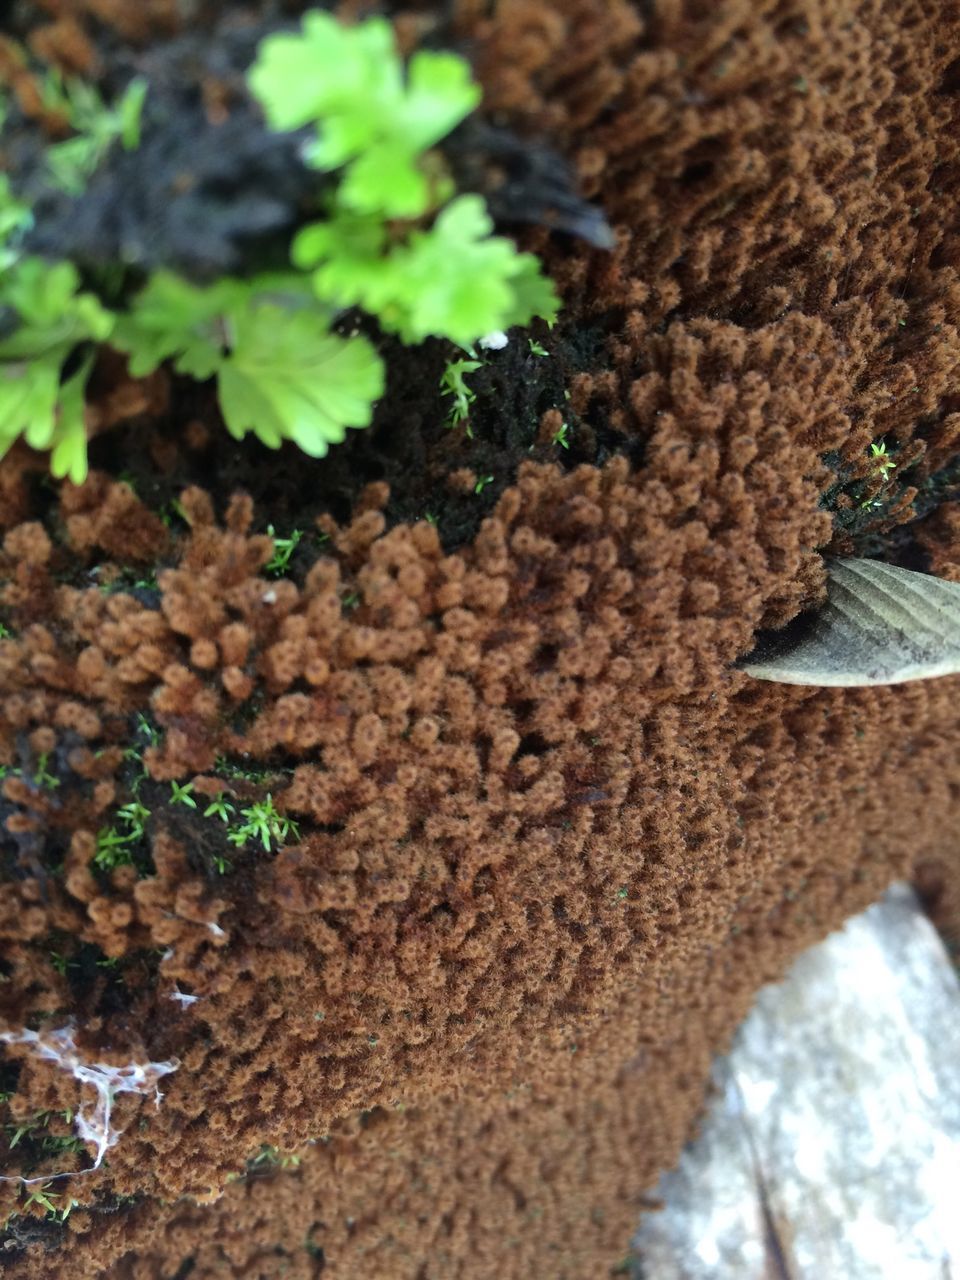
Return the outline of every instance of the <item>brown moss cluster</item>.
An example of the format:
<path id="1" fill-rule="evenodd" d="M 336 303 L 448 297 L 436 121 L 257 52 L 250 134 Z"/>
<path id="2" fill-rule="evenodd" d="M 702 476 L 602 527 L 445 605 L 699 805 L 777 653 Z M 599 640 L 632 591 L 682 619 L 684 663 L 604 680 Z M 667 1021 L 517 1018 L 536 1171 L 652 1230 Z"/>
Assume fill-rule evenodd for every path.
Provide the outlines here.
<path id="1" fill-rule="evenodd" d="M 589 1277 L 617 1264 L 655 1174 L 674 1160 L 701 1102 L 708 1066 L 765 979 L 914 865 L 947 903 L 956 880 L 956 681 L 851 692 L 759 685 L 731 667 L 760 626 L 781 623 L 818 598 L 832 519 L 819 505 L 838 464 L 865 475 L 867 444 L 883 436 L 914 466 L 887 527 L 909 517 L 912 494 L 956 458 L 960 242 L 944 209 L 958 189 L 960 23 L 952 5 L 811 0 L 633 5 L 586 0 L 459 2 L 456 13 L 495 108 L 564 145 L 619 232 L 614 254 L 543 248 L 573 310 L 607 326 L 610 361 L 569 388 L 577 412 L 645 443 L 641 466 L 616 458 L 569 472 L 527 463 L 470 545 L 447 551 L 430 523 L 387 527 L 383 486 L 366 488 L 349 523 L 321 522 L 327 541 L 301 580 L 267 574 L 272 547 L 243 494 L 222 511 L 198 488 L 181 495 L 182 520 L 167 528 L 124 484 L 102 473 L 51 500 L 35 488 L 26 454 L 9 454 L 0 477 L 2 616 L 15 635 L 0 646 L 0 761 L 18 771 L 3 783 L 9 852 L 0 891 L 1 1025 L 18 1028 L 48 1010 L 74 1010 L 92 1050 L 181 1060 L 158 1110 L 138 1099 L 117 1100 L 123 1135 L 102 1170 L 68 1184 L 78 1201 L 57 1249 L 18 1253 L 11 1275 L 146 1278 L 190 1276 Z M 197 795 L 247 795 L 225 761 L 269 776 L 276 805 L 299 824 L 299 839 L 216 876 L 176 821 L 154 835 L 151 866 L 96 867 L 96 833 L 129 791 L 124 760 L 139 712 L 162 731 L 145 757 L 152 784 L 193 782 Z M 74 1084 L 21 1050 L 15 1114 L 72 1105 Z M 122 999 L 105 974 L 78 999 L 50 956 L 64 936 L 120 967 Z M 957 521 L 946 507 L 921 530 L 935 567 L 954 577 Z M 224 1185 L 262 1143 L 300 1152 L 300 1167 Z M 127 584 L 128 564 L 159 568 L 156 591 Z M 110 1194 L 149 1196 L 111 1216 L 91 1209 Z M 42 757 L 59 769 L 53 792 L 34 781 Z M 419 5 L 403 21 L 424 30 L 437 6 Z M 17 1187 L 0 1183 L 0 1209 L 17 1203 Z"/>

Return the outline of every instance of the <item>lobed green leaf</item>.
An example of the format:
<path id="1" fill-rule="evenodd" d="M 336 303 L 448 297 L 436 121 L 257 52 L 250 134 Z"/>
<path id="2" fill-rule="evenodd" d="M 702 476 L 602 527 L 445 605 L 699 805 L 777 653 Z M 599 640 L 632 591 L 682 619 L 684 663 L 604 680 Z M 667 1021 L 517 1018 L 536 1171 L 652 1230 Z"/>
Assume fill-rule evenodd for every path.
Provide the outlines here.
<path id="1" fill-rule="evenodd" d="M 19 323 L 10 335 L 0 340 L 0 458 L 21 435 L 33 449 L 52 449 L 51 468 L 54 475 L 81 483 L 87 472 L 84 391 L 94 357 L 91 353 L 65 382 L 61 375 L 68 359 L 84 341 L 104 342 L 112 332 L 114 319 L 93 295 L 79 291 L 79 277 L 71 263 L 50 264 L 29 257 L 13 264 L 0 280 L 0 302 L 14 313 Z"/>
<path id="2" fill-rule="evenodd" d="M 518 253 L 511 241 L 490 235 L 492 224 L 481 196 L 461 196 L 442 209 L 430 230 L 412 232 L 407 242 L 389 248 L 372 223 L 355 222 L 342 213 L 326 224 L 316 224 L 302 231 L 294 244 L 294 260 L 301 266 L 315 265 L 313 283 L 319 297 L 340 307 L 359 306 L 378 317 L 385 330 L 398 333 L 405 343 L 417 343 L 429 336 L 443 337 L 467 348 L 485 334 L 528 322 L 535 314 L 552 321 L 559 305 L 552 283 L 541 275 L 538 260 L 531 255 Z"/>
<path id="3" fill-rule="evenodd" d="M 235 318 L 235 347 L 220 371 L 219 390 L 222 412 L 229 431 L 238 439 L 251 430 L 267 445 L 275 448 L 287 438 L 311 457 L 323 457 L 331 444 L 343 441 L 347 428 L 367 427 L 372 419 L 373 403 L 384 392 L 384 368 L 373 347 L 362 337 L 343 338 L 331 333 L 324 318 L 311 311 L 290 311 L 265 303 Z"/>
<path id="4" fill-rule="evenodd" d="M 262 442 L 275 449 L 287 438 L 313 457 L 325 456 L 330 443 L 342 442 L 347 428 L 370 425 L 373 403 L 383 391 L 383 367 L 372 346 L 363 338 L 342 339 L 330 332 L 330 312 L 312 297 L 308 281 L 295 275 L 265 276 L 249 281 L 228 280 L 206 287 L 195 286 L 167 273 L 158 273 L 139 296 L 129 316 L 117 326 L 116 344 L 130 353 L 130 370 L 139 376 L 171 357 L 178 371 L 200 379 L 217 375 L 220 404 L 228 430 L 239 440 L 252 430 Z"/>
<path id="5" fill-rule="evenodd" d="M 325 171 L 346 168 L 337 198 L 342 208 L 394 218 L 414 218 L 426 211 L 430 202 L 430 184 L 418 161 L 425 151 L 446 135 L 480 103 L 480 89 L 472 81 L 468 64 L 456 55 L 420 51 L 412 58 L 406 80 L 389 22 L 376 17 L 348 29 L 326 13 L 307 14 L 300 34 L 272 36 L 263 41 L 248 81 L 273 129 L 293 129 L 315 123 L 317 135 L 306 153 L 308 162 Z"/>

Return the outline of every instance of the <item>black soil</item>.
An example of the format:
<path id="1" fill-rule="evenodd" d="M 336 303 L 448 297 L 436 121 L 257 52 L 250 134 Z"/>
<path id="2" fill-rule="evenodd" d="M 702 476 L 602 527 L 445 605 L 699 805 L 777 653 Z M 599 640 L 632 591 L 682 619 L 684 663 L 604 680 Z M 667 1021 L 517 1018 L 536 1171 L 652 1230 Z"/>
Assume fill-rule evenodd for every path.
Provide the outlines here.
<path id="1" fill-rule="evenodd" d="M 90 465 L 129 481 L 142 500 L 155 511 L 165 509 L 187 485 L 198 484 L 211 493 L 220 510 L 238 489 L 254 497 L 261 529 L 270 521 L 279 535 L 315 530 L 315 519 L 326 511 L 339 522 L 346 522 L 364 486 L 382 480 L 391 488 L 386 514 L 389 524 L 428 519 L 436 524 L 445 547 L 451 549 L 470 541 L 523 460 L 552 461 L 568 467 L 627 451 L 639 462 L 639 443 L 595 421 L 583 423 L 564 398 L 573 374 L 602 364 L 603 329 L 573 331 L 560 322 L 552 332 L 543 326 L 515 335 L 504 349 L 483 353 L 482 367 L 465 376 L 475 398 L 467 421 L 450 423 L 451 399 L 440 392 L 445 364 L 466 354 L 443 342 L 431 341 L 416 349 L 381 340 L 387 368 L 387 387 L 370 428 L 352 432 L 322 460 L 308 459 L 292 444 L 272 452 L 253 438 L 237 443 L 221 427 L 213 388 L 175 378 L 169 411 L 163 421 L 136 421 L 102 434 L 91 444 Z M 539 428 L 544 412 L 557 408 L 567 429 L 543 441 Z M 293 554 L 291 568 L 310 557 L 309 537 Z M 211 428 L 199 446 L 189 426 L 199 422 Z M 450 484 L 450 474 L 465 471 L 473 476 Z M 535 354 L 530 342 L 548 354 Z"/>

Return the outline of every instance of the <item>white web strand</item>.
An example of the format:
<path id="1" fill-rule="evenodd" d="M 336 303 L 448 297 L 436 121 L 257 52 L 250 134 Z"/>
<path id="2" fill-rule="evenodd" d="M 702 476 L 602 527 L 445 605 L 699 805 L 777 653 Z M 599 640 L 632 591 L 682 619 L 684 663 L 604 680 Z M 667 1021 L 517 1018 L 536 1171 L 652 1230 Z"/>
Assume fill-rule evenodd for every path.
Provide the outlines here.
<path id="1" fill-rule="evenodd" d="M 114 1097 L 122 1093 L 146 1094 L 153 1090 L 157 1108 L 163 1098 L 156 1081 L 179 1068 L 179 1061 L 136 1063 L 119 1066 L 84 1060 L 76 1046 L 73 1028 L 69 1024 L 56 1030 L 40 1033 L 27 1029 L 16 1032 L 0 1032 L 0 1042 L 10 1044 L 28 1044 L 37 1056 L 54 1062 L 82 1084 L 91 1085 L 96 1091 L 96 1103 L 81 1102 L 74 1116 L 76 1134 L 83 1142 L 93 1143 L 96 1148 L 95 1163 L 89 1169 L 30 1178 L 15 1176 L 0 1176 L 1 1181 L 18 1181 L 24 1184 L 49 1181 L 55 1178 L 91 1173 L 100 1166 L 107 1150 L 116 1143 L 122 1132 L 111 1125 Z"/>

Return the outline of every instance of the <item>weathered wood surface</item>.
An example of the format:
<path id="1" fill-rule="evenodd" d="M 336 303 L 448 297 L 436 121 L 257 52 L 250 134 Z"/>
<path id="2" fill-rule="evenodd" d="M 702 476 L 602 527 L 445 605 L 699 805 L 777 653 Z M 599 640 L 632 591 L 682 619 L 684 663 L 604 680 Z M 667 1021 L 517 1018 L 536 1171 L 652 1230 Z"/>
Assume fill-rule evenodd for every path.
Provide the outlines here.
<path id="1" fill-rule="evenodd" d="M 941 1280 L 960 1276 L 960 983 L 941 943 L 907 887 L 896 887 L 885 899 L 799 959 L 784 982 L 764 989 L 728 1056 L 715 1066 L 717 1091 L 698 1137 L 657 1190 L 666 1208 L 645 1218 L 635 1242 L 643 1280 Z"/>

